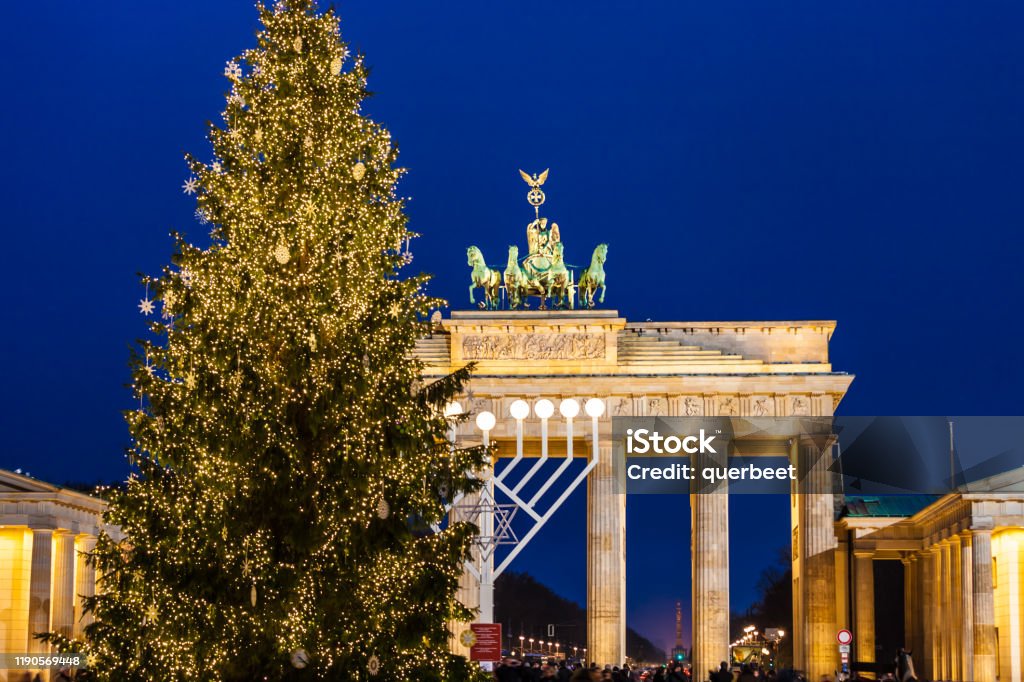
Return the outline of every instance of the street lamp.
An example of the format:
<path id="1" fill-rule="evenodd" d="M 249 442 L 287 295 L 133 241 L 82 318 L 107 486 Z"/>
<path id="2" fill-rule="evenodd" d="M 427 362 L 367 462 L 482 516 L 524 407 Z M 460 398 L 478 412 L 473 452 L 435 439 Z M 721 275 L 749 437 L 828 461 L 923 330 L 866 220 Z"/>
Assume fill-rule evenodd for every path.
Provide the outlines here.
<path id="1" fill-rule="evenodd" d="M 534 643 L 535 641 L 533 637 L 529 638 L 530 646 L 530 651 L 532 654 L 534 647 Z"/>

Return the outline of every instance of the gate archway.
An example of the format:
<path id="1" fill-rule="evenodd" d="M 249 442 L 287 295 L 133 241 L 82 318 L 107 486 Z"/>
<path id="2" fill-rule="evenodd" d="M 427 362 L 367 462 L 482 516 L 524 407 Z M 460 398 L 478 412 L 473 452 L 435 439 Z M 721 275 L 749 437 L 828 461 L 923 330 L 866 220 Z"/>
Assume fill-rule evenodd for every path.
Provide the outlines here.
<path id="1" fill-rule="evenodd" d="M 597 421 L 596 437 L 586 433 L 573 439 L 575 452 L 597 452 L 587 474 L 587 646 L 590 660 L 617 664 L 625 659 L 625 496 L 619 488 L 611 452 L 611 418 L 617 416 L 791 416 L 830 417 L 854 378 L 832 369 L 827 348 L 836 324 L 832 321 L 736 322 L 628 322 L 615 311 L 582 311 L 455 311 L 442 324 L 442 331 L 420 342 L 417 352 L 428 380 L 474 361 L 477 367 L 461 406 L 474 416 L 486 411 L 499 417 L 488 435 L 507 453 L 516 453 L 516 424 L 522 424 L 524 449 L 543 443 L 541 428 L 550 428 L 549 438 L 565 440 L 564 425 L 559 421 L 509 418 L 512 402 L 548 400 L 556 407 L 562 399 L 599 398 L 607 408 Z M 836 625 L 834 502 L 821 473 L 803 478 L 817 494 L 793 495 L 794 655 L 796 665 L 816 677 L 834 670 Z M 725 495 L 694 495 L 691 499 L 691 559 L 693 566 L 693 662 L 696 670 L 706 670 L 729 656 L 728 507 Z M 794 462 L 817 462 L 821 444 L 791 440 L 786 453 Z M 467 570 L 459 598 L 472 608 L 478 600 L 479 578 Z M 480 437 L 472 419 L 461 427 L 458 437 Z"/>

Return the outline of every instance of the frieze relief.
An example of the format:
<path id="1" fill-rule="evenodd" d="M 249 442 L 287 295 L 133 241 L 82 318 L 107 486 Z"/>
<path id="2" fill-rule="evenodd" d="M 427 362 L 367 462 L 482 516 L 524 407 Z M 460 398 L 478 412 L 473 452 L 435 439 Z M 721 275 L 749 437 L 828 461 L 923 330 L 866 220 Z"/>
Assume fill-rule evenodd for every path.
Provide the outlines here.
<path id="1" fill-rule="evenodd" d="M 606 343 L 604 334 L 568 333 L 545 333 L 540 334 L 477 334 L 465 336 L 462 340 L 462 355 L 465 360 L 566 360 L 603 359 L 606 354 Z"/>

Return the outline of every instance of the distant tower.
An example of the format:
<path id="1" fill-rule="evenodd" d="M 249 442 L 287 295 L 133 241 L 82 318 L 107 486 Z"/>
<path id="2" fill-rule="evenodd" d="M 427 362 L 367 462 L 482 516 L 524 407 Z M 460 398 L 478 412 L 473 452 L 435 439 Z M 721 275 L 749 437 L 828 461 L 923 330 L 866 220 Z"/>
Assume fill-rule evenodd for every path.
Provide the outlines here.
<path id="1" fill-rule="evenodd" d="M 682 606 L 680 601 L 676 601 L 676 641 L 671 653 L 673 661 L 682 662 L 686 660 L 687 656 L 687 652 L 684 646 L 682 638 Z"/>
<path id="2" fill-rule="evenodd" d="M 678 649 L 683 647 L 682 638 L 682 612 L 681 601 L 676 601 L 676 640 L 675 645 Z"/>

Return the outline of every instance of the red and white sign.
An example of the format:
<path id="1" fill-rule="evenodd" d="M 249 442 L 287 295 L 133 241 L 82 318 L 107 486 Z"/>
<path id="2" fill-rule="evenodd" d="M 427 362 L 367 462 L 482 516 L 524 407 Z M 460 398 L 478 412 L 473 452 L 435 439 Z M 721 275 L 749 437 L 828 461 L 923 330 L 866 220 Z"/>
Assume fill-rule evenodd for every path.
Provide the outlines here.
<path id="1" fill-rule="evenodd" d="M 470 648 L 470 660 L 483 662 L 492 661 L 501 661 L 502 628 L 500 623 L 472 623 L 470 627 L 475 637 L 475 641 Z"/>
<path id="2" fill-rule="evenodd" d="M 851 631 L 846 629 L 840 629 L 837 634 L 837 640 L 840 645 L 847 645 L 852 643 L 853 639 L 853 635 Z"/>

